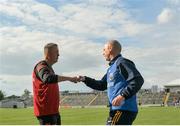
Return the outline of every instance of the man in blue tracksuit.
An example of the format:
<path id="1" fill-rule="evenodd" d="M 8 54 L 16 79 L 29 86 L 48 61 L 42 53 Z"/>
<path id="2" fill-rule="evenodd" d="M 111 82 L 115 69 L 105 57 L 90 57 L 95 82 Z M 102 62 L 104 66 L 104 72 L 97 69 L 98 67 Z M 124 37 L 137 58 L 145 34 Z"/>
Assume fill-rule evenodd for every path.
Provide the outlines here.
<path id="1" fill-rule="evenodd" d="M 103 54 L 106 60 L 109 61 L 109 67 L 106 74 L 105 74 L 101 80 L 96 80 L 89 77 L 83 76 L 78 77 L 89 87 L 93 89 L 102 91 L 107 89 L 108 96 L 110 107 L 109 117 L 108 118 L 106 124 L 109 125 L 131 125 L 135 119 L 137 115 L 138 111 L 136 98 L 136 94 L 140 89 L 142 86 L 144 82 L 143 78 L 136 68 L 135 64 L 131 61 L 121 56 L 121 47 L 120 43 L 116 40 L 110 40 L 104 47 Z"/>

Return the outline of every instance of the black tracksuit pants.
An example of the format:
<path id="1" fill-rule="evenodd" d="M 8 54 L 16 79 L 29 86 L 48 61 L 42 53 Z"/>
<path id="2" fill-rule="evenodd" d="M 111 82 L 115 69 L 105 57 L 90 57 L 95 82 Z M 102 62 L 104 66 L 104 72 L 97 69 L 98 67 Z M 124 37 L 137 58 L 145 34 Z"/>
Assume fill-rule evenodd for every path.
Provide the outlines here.
<path id="1" fill-rule="evenodd" d="M 137 115 L 137 112 L 126 111 L 122 110 L 117 110 L 113 111 L 110 111 L 109 116 L 107 120 L 106 125 L 132 125 L 132 124 L 135 119 Z"/>
<path id="2" fill-rule="evenodd" d="M 36 118 L 39 120 L 39 124 L 42 125 L 61 125 L 61 117 L 59 113 L 51 115 L 39 116 Z"/>

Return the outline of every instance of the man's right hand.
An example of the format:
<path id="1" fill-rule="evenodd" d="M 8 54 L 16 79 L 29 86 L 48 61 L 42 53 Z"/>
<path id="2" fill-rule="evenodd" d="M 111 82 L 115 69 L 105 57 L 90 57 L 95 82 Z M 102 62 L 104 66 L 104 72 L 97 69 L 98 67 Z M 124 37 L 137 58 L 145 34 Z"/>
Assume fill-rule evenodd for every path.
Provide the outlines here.
<path id="1" fill-rule="evenodd" d="M 85 76 L 74 76 L 76 77 L 71 77 L 69 81 L 76 83 L 79 82 L 85 81 Z"/>
<path id="2" fill-rule="evenodd" d="M 70 80 L 70 81 L 75 83 L 80 82 L 80 80 L 76 75 L 75 77 L 71 77 Z"/>
<path id="3" fill-rule="evenodd" d="M 77 76 L 72 77 L 66 76 L 58 76 L 58 82 L 67 81 L 73 82 L 76 83 L 81 81 L 79 77 Z"/>
<path id="4" fill-rule="evenodd" d="M 79 80 L 81 81 L 85 81 L 85 76 L 78 76 Z"/>

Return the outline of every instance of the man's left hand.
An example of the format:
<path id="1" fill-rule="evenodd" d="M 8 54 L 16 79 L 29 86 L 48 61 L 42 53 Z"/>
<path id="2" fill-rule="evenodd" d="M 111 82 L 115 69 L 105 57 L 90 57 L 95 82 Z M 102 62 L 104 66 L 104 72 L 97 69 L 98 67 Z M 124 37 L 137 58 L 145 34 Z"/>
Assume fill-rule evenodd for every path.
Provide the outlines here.
<path id="1" fill-rule="evenodd" d="M 112 104 L 114 106 L 119 106 L 121 103 L 125 98 L 123 96 L 119 95 L 113 99 Z"/>

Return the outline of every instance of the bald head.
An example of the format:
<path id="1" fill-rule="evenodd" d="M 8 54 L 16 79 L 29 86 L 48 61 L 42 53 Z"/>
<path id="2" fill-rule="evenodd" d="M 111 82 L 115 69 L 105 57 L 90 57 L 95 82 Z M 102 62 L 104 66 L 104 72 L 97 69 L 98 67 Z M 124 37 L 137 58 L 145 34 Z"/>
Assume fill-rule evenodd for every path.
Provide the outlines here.
<path id="1" fill-rule="evenodd" d="M 109 40 L 107 43 L 107 44 L 112 50 L 115 54 L 117 54 L 121 53 L 121 44 L 116 40 Z"/>
<path id="2" fill-rule="evenodd" d="M 115 57 L 121 53 L 121 44 L 116 40 L 109 40 L 105 45 L 103 50 L 103 54 L 106 60 L 109 61 L 110 61 Z"/>

